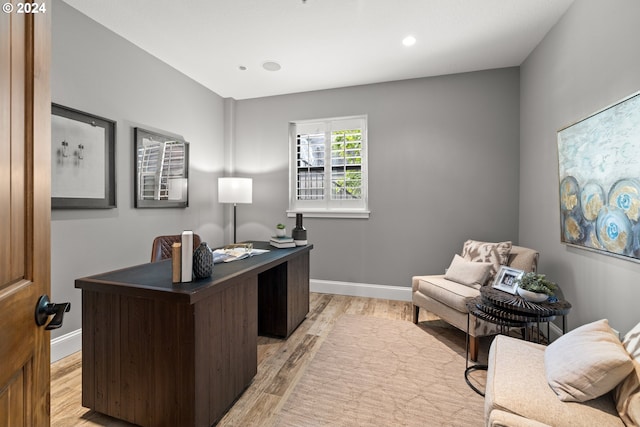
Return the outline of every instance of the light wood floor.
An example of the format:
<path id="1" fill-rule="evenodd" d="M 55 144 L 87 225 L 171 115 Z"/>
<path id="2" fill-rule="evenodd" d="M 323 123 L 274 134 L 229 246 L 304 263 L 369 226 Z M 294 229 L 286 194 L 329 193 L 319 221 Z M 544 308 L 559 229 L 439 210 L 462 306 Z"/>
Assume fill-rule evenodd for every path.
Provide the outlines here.
<path id="1" fill-rule="evenodd" d="M 270 425 L 273 418 L 287 398 L 298 381 L 305 368 L 319 348 L 338 317 L 345 313 L 411 321 L 411 303 L 396 301 L 311 293 L 310 311 L 306 319 L 286 341 L 277 339 L 262 337 L 258 337 L 258 372 L 250 385 L 218 424 L 218 426 L 259 426 Z M 98 413 L 81 406 L 81 353 L 78 352 L 51 365 L 51 393 L 52 427 L 100 426 L 130 426 L 132 425 Z M 422 310 L 420 320 L 427 320 L 429 314 Z"/>

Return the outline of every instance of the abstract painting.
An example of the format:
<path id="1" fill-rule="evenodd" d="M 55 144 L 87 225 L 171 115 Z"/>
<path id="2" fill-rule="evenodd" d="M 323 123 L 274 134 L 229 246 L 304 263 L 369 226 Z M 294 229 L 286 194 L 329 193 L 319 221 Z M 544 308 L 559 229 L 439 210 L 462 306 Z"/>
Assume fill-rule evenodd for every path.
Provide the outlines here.
<path id="1" fill-rule="evenodd" d="M 640 93 L 636 93 L 558 132 L 559 188 L 560 202 L 561 242 L 640 262 Z"/>

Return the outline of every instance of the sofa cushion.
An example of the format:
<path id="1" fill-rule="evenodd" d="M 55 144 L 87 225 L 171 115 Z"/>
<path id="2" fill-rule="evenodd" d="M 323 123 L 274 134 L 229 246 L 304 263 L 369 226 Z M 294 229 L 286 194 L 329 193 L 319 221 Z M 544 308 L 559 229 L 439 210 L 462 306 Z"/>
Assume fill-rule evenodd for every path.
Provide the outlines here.
<path id="1" fill-rule="evenodd" d="M 541 423 L 535 420 L 528 419 L 512 413 L 495 409 L 491 411 L 488 422 L 487 427 L 506 427 L 504 426 L 513 427 L 554 427 L 545 423 Z"/>
<path id="2" fill-rule="evenodd" d="M 445 274 L 445 279 L 451 280 L 458 283 L 468 286 L 472 286 L 477 285 L 482 286 L 485 282 L 492 267 L 492 264 L 488 262 L 472 262 L 467 260 L 456 254 Z"/>
<path id="3" fill-rule="evenodd" d="M 596 426 L 625 426 L 617 413 L 611 394 L 607 394 L 584 403 L 560 401 L 549 386 L 545 377 L 544 364 L 545 346 L 502 335 L 498 335 L 490 346 L 485 399 L 485 423 L 489 420 L 492 411 L 499 410 L 513 413 L 522 417 L 553 426 L 573 426 L 577 427 Z"/>
<path id="4" fill-rule="evenodd" d="M 612 390 L 632 372 L 633 366 L 631 358 L 609 325 L 607 320 L 603 319 L 577 328 L 564 335 L 549 345 L 545 352 L 544 361 L 546 375 L 549 385 L 557 395 L 560 400 L 568 402 L 584 402 L 598 397 Z"/>
<path id="5" fill-rule="evenodd" d="M 418 276 L 414 278 L 418 281 L 417 290 L 423 294 L 462 313 L 467 313 L 466 302 L 470 299 L 479 295 L 479 285 L 469 286 L 464 285 L 444 278 L 444 275 L 433 275 L 431 276 Z"/>
<path id="6" fill-rule="evenodd" d="M 538 251 L 529 248 L 517 246 L 513 245 L 511 249 L 508 259 L 508 264 L 511 268 L 522 270 L 526 272 L 536 271 L 539 255 Z"/>
<path id="7" fill-rule="evenodd" d="M 472 240 L 467 240 L 463 245 L 461 256 L 468 261 L 481 262 L 490 262 L 492 266 L 488 279 L 492 279 L 497 273 L 499 270 L 501 265 L 507 265 L 509 259 L 509 255 L 512 245 L 511 241 L 496 243 L 484 242 Z"/>
<path id="8" fill-rule="evenodd" d="M 634 369 L 629 376 L 616 387 L 614 394 L 617 409 L 620 416 L 627 426 L 640 426 L 640 322 L 633 329 L 626 334 L 622 344 L 633 359 Z"/>

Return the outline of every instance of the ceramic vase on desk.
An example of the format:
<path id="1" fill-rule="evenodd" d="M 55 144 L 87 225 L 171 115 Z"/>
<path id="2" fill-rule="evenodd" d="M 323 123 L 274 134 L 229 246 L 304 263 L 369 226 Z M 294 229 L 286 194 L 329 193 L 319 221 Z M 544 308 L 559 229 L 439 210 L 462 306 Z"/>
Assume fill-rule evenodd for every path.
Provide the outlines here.
<path id="1" fill-rule="evenodd" d="M 206 242 L 202 242 L 194 252 L 193 257 L 193 274 L 195 278 L 206 278 L 211 276 L 213 269 L 214 262 L 213 261 L 213 252 L 208 246 Z"/>
<path id="2" fill-rule="evenodd" d="M 298 246 L 302 246 L 307 244 L 307 232 L 303 225 L 303 215 L 300 213 L 296 213 L 296 227 L 292 231 L 292 237 L 297 247 Z"/>

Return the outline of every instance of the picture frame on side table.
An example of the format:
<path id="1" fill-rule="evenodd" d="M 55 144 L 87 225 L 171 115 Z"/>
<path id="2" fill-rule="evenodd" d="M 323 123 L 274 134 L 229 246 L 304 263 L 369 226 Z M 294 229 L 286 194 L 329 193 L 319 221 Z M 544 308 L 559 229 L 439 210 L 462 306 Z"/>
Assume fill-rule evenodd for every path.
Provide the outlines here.
<path id="1" fill-rule="evenodd" d="M 188 208 L 189 143 L 180 137 L 172 136 L 136 127 L 134 131 L 134 204 L 135 208 Z"/>
<path id="2" fill-rule="evenodd" d="M 516 269 L 510 267 L 502 266 L 496 277 L 494 282 L 492 285 L 493 288 L 515 295 L 517 291 L 517 280 L 521 278 L 524 274 L 524 271 Z"/>
<path id="3" fill-rule="evenodd" d="M 116 125 L 115 121 L 53 103 L 51 113 L 51 208 L 56 209 L 107 209 L 116 207 L 115 154 Z"/>

